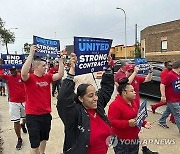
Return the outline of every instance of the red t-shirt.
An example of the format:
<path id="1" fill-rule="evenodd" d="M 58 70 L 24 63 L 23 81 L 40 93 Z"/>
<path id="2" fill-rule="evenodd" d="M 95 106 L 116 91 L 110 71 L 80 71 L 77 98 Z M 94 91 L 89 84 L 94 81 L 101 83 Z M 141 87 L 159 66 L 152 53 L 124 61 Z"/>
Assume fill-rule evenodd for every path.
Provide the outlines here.
<path id="1" fill-rule="evenodd" d="M 111 123 L 112 129 L 113 134 L 114 134 L 120 139 L 137 139 L 138 135 L 138 134 L 140 130 L 137 126 L 133 127 L 130 127 L 129 124 L 129 120 L 132 119 L 136 118 L 138 113 L 138 107 L 134 101 L 132 101 L 132 106 L 131 106 L 126 102 L 124 98 L 123 98 L 118 94 L 115 100 L 110 104 L 108 112 L 108 118 Z M 145 121 L 143 124 L 144 124 L 147 122 Z"/>
<path id="2" fill-rule="evenodd" d="M 51 67 L 53 68 L 49 68 L 51 69 L 47 72 L 53 74 L 58 73 L 58 68 Z"/>
<path id="3" fill-rule="evenodd" d="M 2 78 L 6 80 L 7 80 L 7 82 L 9 93 L 9 100 L 10 102 L 21 103 L 26 101 L 25 92 L 24 84 L 21 79 L 21 75 L 19 74 L 15 75 L 17 76 L 9 75 L 2 75 Z"/>
<path id="4" fill-rule="evenodd" d="M 0 73 L 1 75 L 4 74 L 4 73 L 3 69 L 0 69 Z M 2 79 L 0 79 L 0 82 L 2 82 Z"/>
<path id="5" fill-rule="evenodd" d="M 162 80 L 165 76 L 166 78 L 166 76 L 170 71 L 168 69 L 164 69 L 161 73 L 160 75 L 161 79 Z"/>
<path id="6" fill-rule="evenodd" d="M 111 59 L 110 63 L 109 63 L 112 68 L 114 67 L 114 61 L 112 60 Z"/>
<path id="7" fill-rule="evenodd" d="M 96 112 L 96 110 L 87 110 L 88 114 L 89 112 L 90 122 L 90 138 L 88 150 L 88 154 L 106 154 L 108 149 L 108 147 L 106 143 L 106 139 L 111 135 L 111 131 L 110 127 Z"/>
<path id="8" fill-rule="evenodd" d="M 126 78 L 125 71 L 124 73 L 121 69 L 115 74 L 114 79 L 114 81 L 117 82 L 122 79 L 125 78 Z"/>
<path id="9" fill-rule="evenodd" d="M 165 85 L 165 89 L 166 101 L 172 103 L 176 102 L 180 102 L 180 92 L 175 90 L 175 85 L 173 84 L 176 84 L 176 88 L 179 84 L 180 86 L 180 75 L 179 75 L 172 70 L 173 71 L 171 71 L 167 74 L 165 78 L 164 77 L 161 83 Z"/>
<path id="10" fill-rule="evenodd" d="M 39 77 L 34 74 L 29 74 L 29 78 L 28 80 L 23 83 L 25 83 L 25 87 L 27 98 L 25 109 L 26 110 L 26 114 L 40 115 L 50 113 L 51 111 L 51 97 L 50 88 L 50 84 L 52 81 L 52 74 L 46 74 L 41 77 Z"/>
<path id="11" fill-rule="evenodd" d="M 0 74 L 4 74 L 4 73 L 3 69 L 0 69 Z"/>
<path id="12" fill-rule="evenodd" d="M 131 84 L 133 86 L 136 93 L 136 98 L 133 100 L 137 103 L 138 109 L 140 106 L 140 97 L 139 92 L 140 84 L 144 82 L 145 78 L 146 77 L 136 76 L 135 77 Z"/>

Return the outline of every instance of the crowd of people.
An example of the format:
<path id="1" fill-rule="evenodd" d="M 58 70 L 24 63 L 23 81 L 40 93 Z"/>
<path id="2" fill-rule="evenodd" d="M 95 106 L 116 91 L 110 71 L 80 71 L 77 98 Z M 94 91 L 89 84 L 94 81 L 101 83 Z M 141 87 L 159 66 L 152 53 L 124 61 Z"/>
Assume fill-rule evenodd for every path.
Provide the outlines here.
<path id="1" fill-rule="evenodd" d="M 108 66 L 103 74 L 99 89 L 93 84 L 86 81 L 75 78 L 75 66 L 77 62 L 77 56 L 73 53 L 71 54 L 70 65 L 66 78 L 62 81 L 64 74 L 64 66 L 62 57 L 59 58 L 59 61 L 55 61 L 51 68 L 47 68 L 47 62 L 40 58 L 33 58 L 37 49 L 35 45 L 31 46 L 29 55 L 24 63 L 20 72 L 15 68 L 11 68 L 9 75 L 4 74 L 1 68 L 0 79 L 6 81 L 8 89 L 8 97 L 11 121 L 14 123 L 14 128 L 17 138 L 16 150 L 22 149 L 23 140 L 21 136 L 21 128 L 24 133 L 28 132 L 31 149 L 30 154 L 44 154 L 49 135 L 51 128 L 51 96 L 55 98 L 55 92 L 57 89 L 57 112 L 64 125 L 64 130 L 65 136 L 63 150 L 63 154 L 107 154 L 109 143 L 107 140 L 110 136 L 116 136 L 118 143 L 113 147 L 115 154 L 138 154 L 142 136 L 141 128 L 137 127 L 137 116 L 141 104 L 140 101 L 139 88 L 142 83 L 151 81 L 153 74 L 153 69 L 151 66 L 148 73 L 145 78 L 138 76 L 139 67 L 122 62 L 119 71 L 114 75 L 114 64 L 112 59 L 108 58 Z M 171 121 L 176 124 L 180 134 L 180 92 L 179 88 L 180 82 L 180 61 L 172 63 L 170 62 L 165 63 L 167 68 L 162 72 L 160 89 L 161 95 L 161 102 L 151 106 L 154 114 L 156 108 L 162 105 L 167 105 L 165 110 L 158 124 L 164 128 L 168 128 L 166 121 L 167 117 L 171 114 Z M 114 84 L 118 93 L 115 99 L 110 104 L 108 111 L 106 116 L 105 109 L 110 100 L 114 90 Z M 145 145 L 141 145 L 143 154 L 158 154 L 158 152 L 153 152 Z M 153 125 L 145 120 L 141 126 L 149 130 Z M 128 145 L 124 140 L 132 141 Z M 2 81 L 0 81 L 0 86 L 3 87 Z M 2 95 L 5 95 L 5 91 L 2 90 Z"/>

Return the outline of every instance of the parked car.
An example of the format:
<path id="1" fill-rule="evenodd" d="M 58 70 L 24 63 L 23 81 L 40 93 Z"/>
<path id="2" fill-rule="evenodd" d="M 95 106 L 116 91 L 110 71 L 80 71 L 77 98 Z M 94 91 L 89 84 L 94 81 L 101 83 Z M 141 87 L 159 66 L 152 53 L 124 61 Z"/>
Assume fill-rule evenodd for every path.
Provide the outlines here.
<path id="1" fill-rule="evenodd" d="M 163 69 L 164 69 L 164 65 L 165 64 L 161 63 L 150 62 L 153 68 L 153 76 L 151 81 L 149 82 L 144 83 L 140 85 L 140 94 L 153 97 L 155 98 L 159 98 L 161 97 L 160 90 L 160 81 L 161 83 L 160 75 Z M 144 76 L 146 75 L 140 74 L 138 75 L 140 76 Z"/>
<path id="2" fill-rule="evenodd" d="M 161 83 L 160 75 L 162 71 L 164 68 L 164 63 L 160 62 L 150 61 L 147 62 L 152 65 L 153 69 L 153 76 L 151 81 L 146 83 L 141 84 L 140 87 L 140 94 L 153 97 L 155 98 L 159 98 L 161 97 L 160 90 L 160 81 Z M 114 70 L 115 74 L 119 69 L 122 61 L 124 62 L 124 61 L 130 64 L 135 64 L 135 63 L 134 59 L 120 59 L 115 62 Z M 145 76 L 148 74 L 138 74 L 138 76 Z"/>

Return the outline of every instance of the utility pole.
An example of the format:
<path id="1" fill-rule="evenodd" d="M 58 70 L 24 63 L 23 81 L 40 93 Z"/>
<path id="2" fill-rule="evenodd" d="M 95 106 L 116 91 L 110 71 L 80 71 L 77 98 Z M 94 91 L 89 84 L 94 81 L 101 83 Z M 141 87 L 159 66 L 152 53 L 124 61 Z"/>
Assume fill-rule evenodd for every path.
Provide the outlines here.
<path id="1" fill-rule="evenodd" d="M 135 24 L 135 45 L 137 45 L 137 24 Z"/>
<path id="2" fill-rule="evenodd" d="M 136 58 L 140 58 L 141 56 L 141 50 L 140 52 L 139 44 L 137 38 L 137 24 L 135 24 L 135 56 Z"/>

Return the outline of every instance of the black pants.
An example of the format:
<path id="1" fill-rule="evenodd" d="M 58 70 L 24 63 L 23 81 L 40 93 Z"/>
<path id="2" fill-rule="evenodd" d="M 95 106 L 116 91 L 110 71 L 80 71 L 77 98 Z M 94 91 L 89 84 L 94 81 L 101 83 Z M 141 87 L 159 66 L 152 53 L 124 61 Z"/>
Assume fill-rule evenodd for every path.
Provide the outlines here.
<path id="1" fill-rule="evenodd" d="M 138 138 L 134 140 L 129 140 L 125 139 L 127 140 L 118 139 L 118 143 L 114 148 L 114 150 L 115 154 L 138 154 L 139 148 L 139 140 Z"/>
<path id="2" fill-rule="evenodd" d="M 52 95 L 54 95 L 57 88 L 57 90 L 58 94 L 60 89 L 61 83 L 61 79 L 58 80 L 53 82 L 52 85 Z"/>

